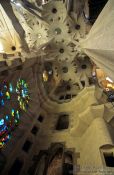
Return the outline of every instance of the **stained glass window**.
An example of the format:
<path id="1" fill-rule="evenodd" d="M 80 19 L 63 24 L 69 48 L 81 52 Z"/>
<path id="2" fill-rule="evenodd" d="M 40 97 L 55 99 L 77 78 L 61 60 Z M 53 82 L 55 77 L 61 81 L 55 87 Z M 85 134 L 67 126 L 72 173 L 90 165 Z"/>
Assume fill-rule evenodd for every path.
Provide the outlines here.
<path id="1" fill-rule="evenodd" d="M 0 148 L 3 148 L 4 146 L 8 141 L 11 138 L 12 134 L 12 133 L 19 124 L 20 118 L 20 109 L 26 111 L 27 111 L 29 100 L 30 99 L 28 85 L 25 80 L 21 79 L 19 79 L 16 84 L 16 86 L 14 86 L 10 81 L 10 83 L 4 80 L 5 81 L 0 82 L 0 108 L 1 112 L 0 121 Z M 13 104 L 13 108 L 12 106 Z"/>
<path id="2" fill-rule="evenodd" d="M 18 95 L 18 99 L 20 107 L 22 110 L 26 111 L 28 107 L 28 105 L 30 98 L 28 89 L 28 85 L 25 80 L 21 79 L 19 79 L 17 83 L 16 90 L 16 91 Z"/>
<path id="3" fill-rule="evenodd" d="M 7 142 L 11 137 L 11 132 L 14 131 L 15 127 L 18 126 L 20 117 L 19 111 L 17 110 L 12 109 L 11 112 L 11 114 L 5 116 L 4 118 L 0 119 L 0 148 L 2 148 Z"/>
<path id="4" fill-rule="evenodd" d="M 4 106 L 6 101 L 11 99 L 11 94 L 13 91 L 13 87 L 11 83 L 10 84 L 6 81 L 5 80 L 1 83 L 0 84 L 0 106 Z"/>
<path id="5" fill-rule="evenodd" d="M 4 119 L 2 119 L 4 118 L 0 119 L 0 148 L 1 148 L 6 144 L 4 143 L 8 143 L 7 142 L 10 138 L 10 134 L 8 132 L 8 127 Z"/>

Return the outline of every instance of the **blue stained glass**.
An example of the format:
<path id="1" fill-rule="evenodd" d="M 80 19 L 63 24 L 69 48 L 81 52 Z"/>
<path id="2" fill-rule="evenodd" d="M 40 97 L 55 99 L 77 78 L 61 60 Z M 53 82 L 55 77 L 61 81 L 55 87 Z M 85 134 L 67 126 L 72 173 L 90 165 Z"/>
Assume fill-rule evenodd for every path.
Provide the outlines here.
<path id="1" fill-rule="evenodd" d="M 9 116 L 7 114 L 5 118 L 7 119 L 5 120 L 9 120 Z"/>
<path id="2" fill-rule="evenodd" d="M 8 135 L 8 139 L 12 136 Z"/>
<path id="3" fill-rule="evenodd" d="M 4 100 L 2 98 L 0 102 L 1 106 L 4 106 Z"/>
<path id="4" fill-rule="evenodd" d="M 8 86 L 4 85 L 4 89 L 7 89 L 7 87 Z"/>
<path id="5" fill-rule="evenodd" d="M 13 87 L 11 83 L 9 85 L 9 91 L 12 92 L 13 92 Z"/>
<path id="6" fill-rule="evenodd" d="M 19 111 L 16 111 L 17 118 L 19 119 L 20 118 Z"/>
<path id="7" fill-rule="evenodd" d="M 3 97 L 3 94 L 1 90 L 0 93 L 0 97 Z"/>
<path id="8" fill-rule="evenodd" d="M 24 99 L 26 95 L 25 94 L 24 90 L 22 90 L 22 96 Z"/>
<path id="9" fill-rule="evenodd" d="M 4 92 L 0 91 L 0 105 L 3 106 L 4 106 L 4 98 L 3 100 L 4 96 L 3 98 L 3 93 Z"/>
<path id="10" fill-rule="evenodd" d="M 7 129 L 7 125 L 6 127 L 5 123 L 2 125 L 0 125 L 0 133 L 2 130 L 2 132 L 6 130 Z"/>
<path id="11" fill-rule="evenodd" d="M 0 119 L 0 126 L 4 125 L 4 119 Z"/>

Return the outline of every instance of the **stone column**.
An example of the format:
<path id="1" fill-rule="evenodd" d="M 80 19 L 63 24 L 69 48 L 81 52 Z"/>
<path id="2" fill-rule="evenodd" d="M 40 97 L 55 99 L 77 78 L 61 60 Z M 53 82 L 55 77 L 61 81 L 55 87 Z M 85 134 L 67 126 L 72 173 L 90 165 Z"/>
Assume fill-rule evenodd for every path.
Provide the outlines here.
<path id="1" fill-rule="evenodd" d="M 81 46 L 86 54 L 95 62 L 97 66 L 98 66 L 104 70 L 108 76 L 114 80 L 114 42 L 114 2 L 113 0 L 109 0 L 105 7 L 104 8 L 90 31 L 90 32 L 85 40 L 81 41 Z"/>

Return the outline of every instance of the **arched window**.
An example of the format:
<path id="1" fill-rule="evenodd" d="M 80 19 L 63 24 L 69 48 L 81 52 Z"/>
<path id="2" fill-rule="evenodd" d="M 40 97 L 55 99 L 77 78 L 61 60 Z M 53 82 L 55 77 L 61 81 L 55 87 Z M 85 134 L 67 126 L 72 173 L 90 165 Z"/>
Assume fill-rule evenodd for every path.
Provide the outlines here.
<path id="1" fill-rule="evenodd" d="M 15 126 L 17 126 L 19 122 L 19 119 L 20 115 L 18 109 L 12 108 L 11 107 L 10 103 L 12 100 L 13 91 L 13 87 L 12 83 L 10 83 L 4 80 L 0 84 L 0 108 L 1 112 L 0 121 L 0 148 L 2 148 L 8 141 L 11 137 L 11 133 L 15 128 Z"/>
<path id="2" fill-rule="evenodd" d="M 69 125 L 69 115 L 67 114 L 61 114 L 59 117 L 58 122 L 57 120 L 56 130 L 59 130 L 68 129 Z"/>
<path id="3" fill-rule="evenodd" d="M 0 84 L 0 120 L 0 148 L 2 148 L 8 141 L 11 137 L 12 130 L 13 132 L 17 126 L 18 126 L 20 118 L 20 114 L 21 110 L 22 110 L 26 111 L 28 106 L 29 98 L 30 100 L 29 94 L 28 85 L 25 80 L 21 79 L 19 79 L 16 84 L 16 86 L 15 87 L 12 83 L 5 80 L 1 81 Z"/>

